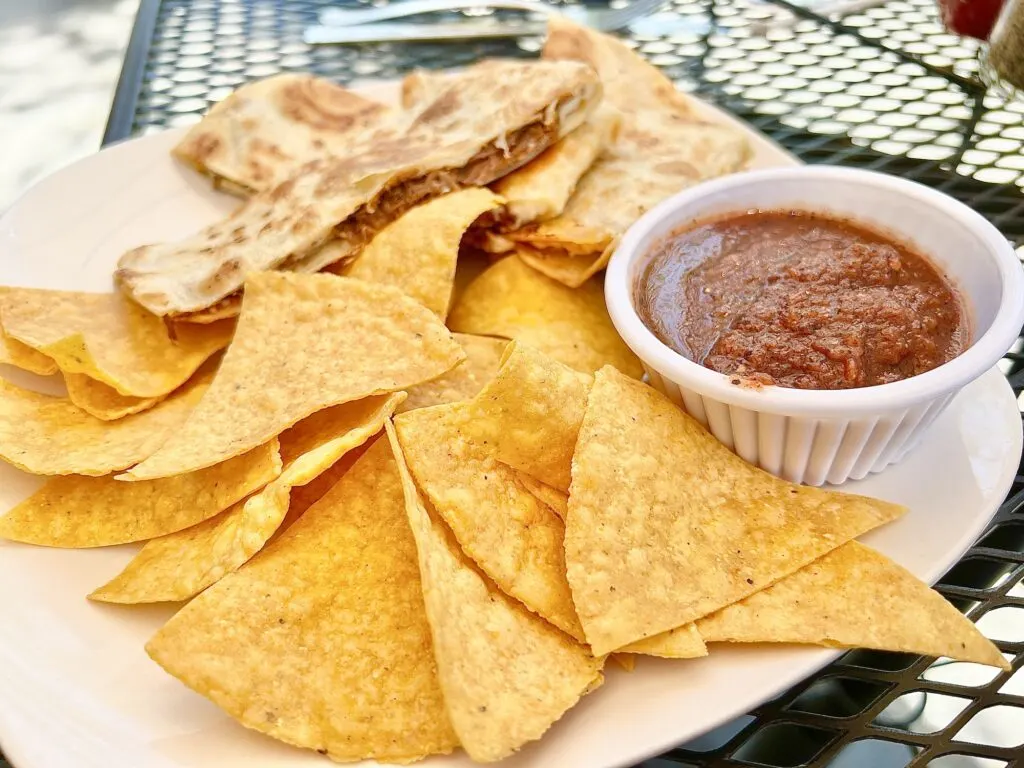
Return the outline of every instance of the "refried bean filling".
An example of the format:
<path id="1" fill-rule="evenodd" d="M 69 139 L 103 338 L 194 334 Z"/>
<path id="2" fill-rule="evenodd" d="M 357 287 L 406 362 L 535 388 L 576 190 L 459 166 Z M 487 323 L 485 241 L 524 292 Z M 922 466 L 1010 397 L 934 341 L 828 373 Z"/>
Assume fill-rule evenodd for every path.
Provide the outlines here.
<path id="1" fill-rule="evenodd" d="M 884 384 L 918 375 L 955 358 L 970 342 L 960 298 L 942 275 L 923 257 L 877 233 L 844 220 L 804 212 L 770 211 L 749 213 L 707 222 L 671 235 L 656 246 L 635 291 L 636 307 L 646 325 L 670 348 L 711 369 L 737 377 L 740 383 L 769 384 L 805 389 L 844 389 Z"/>

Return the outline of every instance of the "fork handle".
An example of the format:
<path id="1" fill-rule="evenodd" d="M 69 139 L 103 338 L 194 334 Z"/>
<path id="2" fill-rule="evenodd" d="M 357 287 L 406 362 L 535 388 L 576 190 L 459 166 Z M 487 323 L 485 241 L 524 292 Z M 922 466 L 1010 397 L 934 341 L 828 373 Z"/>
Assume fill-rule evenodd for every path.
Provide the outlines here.
<path id="1" fill-rule="evenodd" d="M 320 24 L 326 26 L 353 26 L 401 18 L 414 15 L 463 9 L 482 8 L 502 8 L 527 11 L 553 13 L 557 12 L 556 8 L 550 6 L 545 8 L 542 3 L 531 0 L 404 0 L 381 7 L 358 9 L 326 8 L 319 15 Z"/>
<path id="2" fill-rule="evenodd" d="M 357 26 L 313 26 L 306 29 L 303 38 L 305 43 L 311 45 L 336 44 L 348 44 L 401 41 L 432 41 L 503 38 L 529 36 L 543 36 L 546 28 L 543 23 L 499 24 L 492 22 L 460 21 L 446 24 L 430 24 L 391 22 L 362 24 Z"/>

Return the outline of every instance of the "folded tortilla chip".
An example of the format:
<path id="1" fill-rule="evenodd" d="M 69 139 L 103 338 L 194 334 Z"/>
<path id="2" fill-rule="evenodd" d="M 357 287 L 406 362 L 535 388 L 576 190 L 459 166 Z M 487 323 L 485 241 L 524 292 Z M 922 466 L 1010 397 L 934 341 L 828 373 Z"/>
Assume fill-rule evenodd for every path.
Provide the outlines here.
<path id="1" fill-rule="evenodd" d="M 634 642 L 622 647 L 619 651 L 635 654 L 678 659 L 697 658 L 709 655 L 704 639 L 693 622 L 689 624 L 669 630 L 660 634 Z"/>
<path id="2" fill-rule="evenodd" d="M 618 130 L 620 115 L 616 110 L 599 109 L 589 121 L 554 145 L 528 164 L 497 181 L 492 187 L 505 201 L 501 231 L 515 230 L 529 223 L 553 218 L 563 212 L 579 181 Z"/>
<path id="3" fill-rule="evenodd" d="M 127 480 L 149 479 L 184 473 L 215 464 L 257 446 L 320 409 L 408 387 L 437 377 L 455 366 L 464 356 L 451 334 L 431 312 L 393 288 L 326 274 L 310 275 L 269 272 L 255 274 L 247 284 L 246 298 L 233 343 L 227 351 L 211 387 L 190 418 L 156 453 L 121 477 Z"/>
<path id="4" fill-rule="evenodd" d="M 580 640 L 583 636 L 567 581 L 563 543 L 564 525 L 554 511 L 517 482 L 516 473 L 463 437 L 462 431 L 472 416 L 463 404 L 452 404 L 407 412 L 396 419 L 396 428 L 409 468 L 429 502 L 452 531 L 464 551 L 499 588 L 560 629 Z"/>
<path id="5" fill-rule="evenodd" d="M 460 244 L 465 231 L 483 214 L 500 206 L 503 201 L 487 189 L 471 188 L 437 198 L 409 211 L 378 233 L 345 273 L 351 277 L 394 286 L 421 303 L 443 320 L 447 315 L 451 298 Z"/>
<path id="6" fill-rule="evenodd" d="M 225 577 L 178 612 L 145 646 L 150 656 L 172 675 L 211 700 L 244 725 L 295 746 L 318 750 L 337 761 L 411 762 L 430 754 L 451 752 L 458 742 L 448 718 L 434 658 L 417 562 L 416 546 L 405 516 L 402 484 L 387 440 L 379 440 L 325 497 L 312 506 L 285 534 L 238 571 Z"/>
<path id="7" fill-rule="evenodd" d="M 0 296 L 0 319 L 7 335 L 52 358 L 63 372 L 83 374 L 108 385 L 123 395 L 147 398 L 163 396 L 178 388 L 212 355 L 230 342 L 235 327 L 231 320 L 204 326 L 184 326 L 173 340 L 162 320 L 119 294 L 103 294 L 33 289 L 6 289 Z"/>
<path id="8" fill-rule="evenodd" d="M 902 514 L 905 508 L 879 500 L 790 484 L 744 462 L 675 405 L 654 390 L 606 366 L 595 377 L 574 454 L 565 540 L 567 573 L 577 611 L 594 653 L 602 654 L 693 621 L 760 591 L 855 537 Z"/>
<path id="9" fill-rule="evenodd" d="M 505 596 L 466 562 L 447 532 L 430 517 L 404 464 L 390 424 L 388 430 L 400 468 L 408 517 L 416 543 L 424 597 L 438 672 L 449 717 L 461 744 L 472 759 L 485 763 L 502 759 L 542 734 L 584 695 L 602 682 L 601 661 L 591 656 L 586 649 Z"/>
<path id="10" fill-rule="evenodd" d="M 593 378 L 570 368 L 526 345 L 514 341 L 508 344 L 499 372 L 473 399 L 468 406 L 473 416 L 466 426 L 466 434 L 478 443 L 485 444 L 489 453 L 502 462 L 559 491 L 565 492 L 569 490 L 572 458 Z"/>
<path id="11" fill-rule="evenodd" d="M 0 326 L 0 364 L 7 364 L 32 373 L 45 376 L 54 374 L 59 370 L 53 359 L 21 342 L 7 336 Z"/>
<path id="12" fill-rule="evenodd" d="M 86 477 L 74 475 L 52 479 L 0 519 L 0 537 L 21 542 L 54 547 L 81 548 L 114 545 L 144 540 L 173 533 L 201 523 L 266 485 L 281 473 L 281 463 L 277 441 L 273 440 L 245 454 L 218 465 L 186 475 L 137 483 L 121 483 L 110 477 Z"/>
<path id="13" fill-rule="evenodd" d="M 168 437 L 180 429 L 209 386 L 209 375 L 195 377 L 177 392 L 147 411 L 115 421 L 104 421 L 87 414 L 66 398 L 54 397 L 23 389 L 0 379 L 0 459 L 25 471 L 42 475 L 65 475 L 74 474 L 96 476 L 127 468 L 153 454 Z"/>
<path id="14" fill-rule="evenodd" d="M 361 445 L 383 429 L 383 425 L 404 398 L 404 392 L 373 397 L 323 410 L 300 422 L 282 434 L 280 440 L 283 471 L 262 490 L 219 515 L 194 526 L 149 542 L 117 577 L 88 596 L 95 600 L 117 603 L 142 603 L 186 600 L 240 567 L 261 549 L 282 524 L 289 509 L 291 489 L 313 481 L 349 451 Z M 149 483 L 172 482 L 175 477 Z M 128 488 L 146 483 L 127 483 Z"/>
<path id="15" fill-rule="evenodd" d="M 373 131 L 390 116 L 391 110 L 386 106 L 347 90 L 325 79 L 303 74 L 288 73 L 244 85 L 213 107 L 172 151 L 176 157 L 214 178 L 216 186 L 236 194 L 246 195 L 267 189 L 304 163 L 319 157 L 346 155 L 369 132 Z"/>
<path id="16" fill-rule="evenodd" d="M 562 17 L 553 17 L 549 23 L 549 35 L 544 51 L 544 59 L 582 61 L 597 70 L 605 91 L 604 103 L 622 114 L 622 128 L 580 181 L 560 216 L 519 230 L 508 236 L 533 247 L 523 258 L 549 276 L 571 286 L 580 285 L 607 264 L 617 238 L 646 211 L 665 198 L 700 181 L 743 169 L 751 153 L 746 137 L 733 128 L 699 120 L 689 102 L 664 75 L 615 38 L 576 25 Z"/>
<path id="17" fill-rule="evenodd" d="M 760 643 L 764 642 L 812 644 L 835 648 L 867 648 L 950 658 L 1010 669 L 1002 653 L 958 610 L 944 598 L 899 565 L 866 546 L 852 540 L 778 582 L 697 622 L 699 631 L 707 642 Z"/>
<path id="18" fill-rule="evenodd" d="M 517 482 L 543 503 L 547 505 L 564 523 L 568 510 L 568 495 L 561 491 L 540 481 L 525 473 L 515 470 Z"/>
<path id="19" fill-rule="evenodd" d="M 573 368 L 590 373 L 607 364 L 613 365 L 626 374 L 639 378 L 643 373 L 642 365 L 616 332 L 607 313 L 601 281 L 593 280 L 574 290 L 544 276 L 515 257 L 507 257 L 492 265 L 466 288 L 449 315 L 448 324 L 453 331 L 510 338 L 531 346 Z"/>
<path id="20" fill-rule="evenodd" d="M 147 410 L 163 400 L 164 396 L 145 398 L 122 395 L 108 385 L 82 374 L 66 373 L 64 378 L 68 396 L 72 403 L 89 414 L 101 420 L 110 421 Z"/>
<path id="21" fill-rule="evenodd" d="M 421 408 L 466 400 L 475 396 L 480 390 L 498 371 L 501 359 L 508 342 L 502 339 L 464 334 L 454 334 L 455 339 L 466 355 L 466 359 L 451 370 L 438 378 L 409 388 L 408 399 L 399 406 L 398 413 Z"/>
<path id="22" fill-rule="evenodd" d="M 418 204 L 460 188 L 486 185 L 524 164 L 584 122 L 600 99 L 600 87 L 591 68 L 572 62 L 505 62 L 469 68 L 453 78 L 437 97 L 413 114 L 401 132 L 366 142 L 362 149 L 347 156 L 312 161 L 276 186 L 252 197 L 231 216 L 177 243 L 142 246 L 122 255 L 115 279 L 133 299 L 157 315 L 175 315 L 205 309 L 240 289 L 250 273 L 273 268 L 307 270 L 324 268 L 329 264 L 303 265 L 331 237 L 342 242 L 331 258 L 357 254 L 381 229 Z"/>

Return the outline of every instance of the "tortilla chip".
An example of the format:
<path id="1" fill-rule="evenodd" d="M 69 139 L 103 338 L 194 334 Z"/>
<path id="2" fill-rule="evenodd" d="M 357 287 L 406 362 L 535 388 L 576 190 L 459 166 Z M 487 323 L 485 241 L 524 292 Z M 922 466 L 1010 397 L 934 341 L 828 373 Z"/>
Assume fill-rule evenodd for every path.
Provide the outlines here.
<path id="1" fill-rule="evenodd" d="M 7 364 L 32 373 L 45 376 L 55 374 L 58 368 L 53 359 L 21 342 L 7 336 L 0 326 L 0 364 Z"/>
<path id="2" fill-rule="evenodd" d="M 408 398 L 398 409 L 399 413 L 420 408 L 466 400 L 475 396 L 480 390 L 498 371 L 501 359 L 508 342 L 502 339 L 464 334 L 453 334 L 467 358 L 449 372 L 434 380 L 411 387 L 408 392 Z"/>
<path id="3" fill-rule="evenodd" d="M 568 495 L 520 471 L 515 470 L 515 476 L 518 483 L 524 487 L 539 500 L 550 508 L 564 523 L 568 510 Z"/>
<path id="4" fill-rule="evenodd" d="M 280 439 L 283 470 L 278 478 L 257 494 L 217 516 L 195 526 L 149 542 L 117 577 L 91 594 L 93 600 L 118 603 L 141 603 L 185 600 L 198 593 L 248 561 L 261 549 L 282 524 L 288 511 L 291 488 L 309 483 L 334 464 L 348 451 L 364 443 L 380 430 L 404 397 L 404 392 L 373 397 L 327 409 L 310 416 L 282 434 Z M 149 482 L 171 482 L 177 478 Z"/>
<path id="5" fill-rule="evenodd" d="M 438 198 L 411 210 L 378 233 L 346 272 L 351 277 L 393 286 L 420 302 L 443 320 L 448 312 L 461 240 L 467 229 L 483 214 L 501 205 L 502 200 L 485 188 L 470 188 Z"/>
<path id="6" fill-rule="evenodd" d="M 187 381 L 203 362 L 230 342 L 235 325 L 229 321 L 203 326 L 183 326 L 173 340 L 162 320 L 120 294 L 101 294 L 33 289 L 8 289 L 0 294 L 0 316 L 6 334 L 52 358 L 64 373 L 80 373 L 110 386 L 123 395 L 148 398 L 166 395 Z"/>
<path id="7" fill-rule="evenodd" d="M 183 388 L 151 409 L 133 416 L 109 422 L 96 419 L 77 407 L 67 398 L 54 397 L 23 389 L 0 379 L 0 459 L 28 472 L 44 475 L 63 475 L 74 474 L 96 476 L 127 468 L 153 454 L 169 435 L 179 431 L 209 385 L 209 376 L 196 376 Z"/>
<path id="8" fill-rule="evenodd" d="M 531 222 L 550 219 L 563 211 L 579 180 L 618 130 L 620 115 L 616 110 L 599 109 L 592 118 L 525 166 L 497 181 L 492 187 L 505 201 L 505 228 L 514 229 Z"/>
<path id="9" fill-rule="evenodd" d="M 318 750 L 337 761 L 410 762 L 430 754 L 451 752 L 457 742 L 446 712 L 432 649 L 414 541 L 405 517 L 402 484 L 387 440 L 379 440 L 324 498 L 311 507 L 289 530 L 242 569 L 225 577 L 182 609 L 146 645 L 149 655 L 172 675 L 211 700 L 244 725 L 295 746 Z"/>
<path id="10" fill-rule="evenodd" d="M 544 51 L 544 59 L 582 61 L 599 73 L 605 95 L 602 108 L 622 112 L 622 125 L 614 139 L 579 181 L 575 191 L 559 216 L 508 234 L 513 239 L 534 247 L 525 258 L 537 269 L 570 286 L 580 285 L 606 265 L 617 238 L 648 209 L 675 193 L 700 181 L 742 170 L 752 153 L 746 137 L 735 128 L 701 121 L 687 96 L 679 93 L 667 77 L 618 40 L 557 17 L 549 21 L 549 35 Z"/>
<path id="11" fill-rule="evenodd" d="M 394 288 L 337 276 L 264 272 L 250 278 L 236 335 L 208 392 L 191 417 L 154 455 L 125 474 L 121 479 L 138 480 L 175 475 L 209 466 L 252 448 L 320 409 L 408 387 L 441 376 L 465 357 L 447 329 L 429 311 Z"/>
<path id="12" fill-rule="evenodd" d="M 477 442 L 486 445 L 489 452 L 500 461 L 562 492 L 569 490 L 572 458 L 589 391 L 593 381 L 592 377 L 574 370 L 524 344 L 512 341 L 507 348 L 498 374 L 470 403 L 473 417 L 465 431 Z"/>
<path id="13" fill-rule="evenodd" d="M 902 567 L 868 547 L 852 540 L 771 586 L 698 621 L 698 629 L 707 642 L 763 642 L 812 644 L 835 648 L 867 648 L 949 658 L 1011 669 L 1002 654 L 965 616 L 941 596 Z"/>
<path id="14" fill-rule="evenodd" d="M 544 251 L 522 243 L 515 245 L 516 254 L 529 266 L 548 277 L 575 289 L 584 284 L 592 277 L 606 268 L 617 245 L 617 239 L 611 239 L 599 254 L 572 254 L 554 250 Z"/>
<path id="15" fill-rule="evenodd" d="M 600 655 L 696 620 L 767 587 L 855 537 L 904 513 L 904 507 L 878 500 L 790 484 L 749 465 L 716 440 L 694 420 L 656 391 L 607 367 L 596 374 L 574 455 L 565 541 L 567 573 L 577 611 L 594 652 Z"/>
<path id="16" fill-rule="evenodd" d="M 628 375 L 638 378 L 644 374 L 641 364 L 617 334 L 606 310 L 602 284 L 594 279 L 574 291 L 540 274 L 515 256 L 499 260 L 469 285 L 450 313 L 448 326 L 455 331 L 510 338 L 531 346 L 575 369 L 590 373 L 607 364 L 613 365 Z"/>
<path id="17" fill-rule="evenodd" d="M 555 513 L 516 481 L 516 473 L 464 437 L 462 431 L 472 416 L 463 404 L 452 404 L 404 413 L 396 419 L 396 429 L 410 469 L 428 500 L 453 532 L 463 550 L 497 586 L 560 629 L 577 638 L 583 637 L 566 578 L 563 542 L 564 525 Z"/>
<path id="18" fill-rule="evenodd" d="M 147 410 L 162 401 L 164 397 L 143 398 L 121 395 L 113 388 L 82 374 L 66 373 L 64 377 L 68 396 L 72 403 L 89 414 L 101 420 L 110 421 Z"/>
<path id="19" fill-rule="evenodd" d="M 609 658 L 625 671 L 632 673 L 635 669 L 636 663 L 635 656 L 629 653 L 614 653 L 609 656 Z"/>
<path id="20" fill-rule="evenodd" d="M 619 652 L 628 652 L 636 654 L 678 659 L 697 658 L 708 655 L 708 651 L 703 638 L 695 624 L 692 623 L 669 630 L 660 634 L 631 643 L 621 648 Z"/>
<path id="21" fill-rule="evenodd" d="M 69 476 L 52 479 L 0 519 L 0 537 L 16 541 L 53 547 L 80 548 L 114 545 L 144 540 L 186 529 L 210 518 L 268 483 L 281 473 L 277 441 L 273 441 L 217 466 L 186 475 L 131 484 L 119 482 L 110 477 Z"/>
<path id="22" fill-rule="evenodd" d="M 505 596 L 465 560 L 443 526 L 431 519 L 402 460 L 393 429 L 386 427 L 399 463 L 408 517 L 418 550 L 421 579 L 437 667 L 450 720 L 464 749 L 475 761 L 488 762 L 503 759 L 528 742 L 537 739 L 587 692 L 600 684 L 602 662 L 592 657 L 586 649 Z"/>

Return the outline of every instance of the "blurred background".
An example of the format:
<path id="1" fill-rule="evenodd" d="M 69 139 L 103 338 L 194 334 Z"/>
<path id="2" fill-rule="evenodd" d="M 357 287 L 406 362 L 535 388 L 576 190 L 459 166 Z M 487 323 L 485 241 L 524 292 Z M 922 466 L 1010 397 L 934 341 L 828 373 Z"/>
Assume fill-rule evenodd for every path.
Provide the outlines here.
<path id="1" fill-rule="evenodd" d="M 139 0 L 0 0 L 0 158 L 0 211 L 6 209 L 20 193 L 37 180 L 76 159 L 96 151 L 99 146 Z"/>

